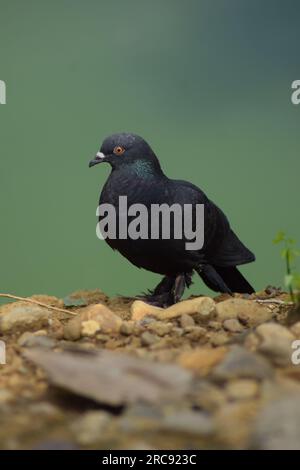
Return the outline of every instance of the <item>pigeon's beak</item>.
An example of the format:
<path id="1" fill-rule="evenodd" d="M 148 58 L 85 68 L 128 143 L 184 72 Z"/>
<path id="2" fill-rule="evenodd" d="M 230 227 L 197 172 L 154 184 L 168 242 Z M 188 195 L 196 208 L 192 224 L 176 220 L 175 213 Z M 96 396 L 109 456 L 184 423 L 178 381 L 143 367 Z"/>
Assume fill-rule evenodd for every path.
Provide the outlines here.
<path id="1" fill-rule="evenodd" d="M 97 153 L 94 159 L 89 162 L 89 166 L 90 168 L 104 161 L 105 161 L 105 155 L 101 152 L 97 152 Z"/>

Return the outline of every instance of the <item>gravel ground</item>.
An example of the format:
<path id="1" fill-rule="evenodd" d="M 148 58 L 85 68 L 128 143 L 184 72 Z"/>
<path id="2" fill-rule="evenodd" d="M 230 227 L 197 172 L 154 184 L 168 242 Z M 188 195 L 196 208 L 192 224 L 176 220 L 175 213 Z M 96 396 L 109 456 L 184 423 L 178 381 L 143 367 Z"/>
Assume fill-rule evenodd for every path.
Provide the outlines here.
<path id="1" fill-rule="evenodd" d="M 282 449 L 300 449 L 300 365 L 292 363 L 292 354 L 300 360 L 300 355 L 293 348 L 294 341 L 300 339 L 300 313 L 293 311 L 286 293 L 270 288 L 250 296 L 193 297 L 165 310 L 152 307 L 138 300 L 123 297 L 109 298 L 100 291 L 79 291 L 64 299 L 41 295 L 36 295 L 27 300 L 8 303 L 0 307 L 0 338 L 6 344 L 6 364 L 0 365 L 0 449 Z"/>

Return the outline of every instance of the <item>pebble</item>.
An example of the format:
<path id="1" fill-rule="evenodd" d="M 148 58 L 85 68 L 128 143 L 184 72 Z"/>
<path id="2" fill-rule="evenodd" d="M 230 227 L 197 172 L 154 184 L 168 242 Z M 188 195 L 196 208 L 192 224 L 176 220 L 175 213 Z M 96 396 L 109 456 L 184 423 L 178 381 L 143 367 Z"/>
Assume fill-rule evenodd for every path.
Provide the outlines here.
<path id="1" fill-rule="evenodd" d="M 291 333 L 298 339 L 300 339 L 300 321 L 296 323 L 290 328 Z"/>
<path id="2" fill-rule="evenodd" d="M 211 416 L 203 412 L 186 410 L 183 410 L 176 413 L 168 414 L 163 420 L 161 424 L 162 429 L 167 431 L 189 433 L 200 435 L 203 437 L 207 437 L 211 436 L 215 432 L 215 427 L 214 422 Z"/>
<path id="3" fill-rule="evenodd" d="M 29 410 L 33 413 L 40 416 L 48 416 L 53 419 L 54 418 L 62 417 L 62 413 L 60 409 L 52 403 L 44 401 L 40 401 L 42 402 L 33 403 L 29 406 Z"/>
<path id="4" fill-rule="evenodd" d="M 24 332 L 18 339 L 18 344 L 22 347 L 39 347 L 49 349 L 53 348 L 56 344 L 56 340 L 45 335 L 43 331 L 43 334 L 38 334 L 39 332 L 32 333 L 28 332 Z"/>
<path id="5" fill-rule="evenodd" d="M 194 404 L 202 409 L 206 410 L 210 412 L 213 412 L 223 406 L 226 402 L 226 398 L 225 393 L 216 386 L 209 382 L 202 379 L 200 383 L 198 383 L 196 387 L 193 391 L 193 395 L 192 399 Z"/>
<path id="6" fill-rule="evenodd" d="M 207 330 L 204 328 L 200 326 L 188 326 L 184 328 L 184 335 L 190 339 L 196 341 L 205 337 L 206 335 Z"/>
<path id="7" fill-rule="evenodd" d="M 158 336 L 147 331 L 141 335 L 141 344 L 144 346 L 150 346 L 156 343 L 159 339 L 159 337 Z"/>
<path id="8" fill-rule="evenodd" d="M 179 327 L 175 327 L 172 329 L 172 333 L 176 335 L 177 336 L 182 336 L 184 333 L 184 329 Z"/>
<path id="9" fill-rule="evenodd" d="M 71 425 L 71 430 L 74 436 L 77 443 L 86 446 L 91 445 L 103 439 L 103 435 L 112 418 L 110 414 L 104 411 L 88 411 L 81 417 L 75 420 Z"/>
<path id="10" fill-rule="evenodd" d="M 96 336 L 97 340 L 98 340 L 105 343 L 106 342 L 110 339 L 110 336 L 109 335 L 105 335 L 100 333 L 101 334 L 97 334 Z"/>
<path id="11" fill-rule="evenodd" d="M 254 333 L 256 332 L 251 332 L 246 336 L 244 344 L 245 348 L 250 350 L 251 351 L 256 351 L 258 347 L 259 343 L 259 341 L 258 336 Z"/>
<path id="12" fill-rule="evenodd" d="M 210 336 L 210 341 L 212 345 L 216 347 L 225 345 L 229 340 L 228 336 L 224 333 L 220 332 L 216 333 L 215 333 Z"/>
<path id="13" fill-rule="evenodd" d="M 180 325 L 183 329 L 184 328 L 191 326 L 194 326 L 195 324 L 194 320 L 191 315 L 185 314 L 180 317 Z"/>
<path id="14" fill-rule="evenodd" d="M 218 321 L 210 320 L 212 321 L 208 322 L 208 328 L 213 329 L 211 330 L 217 331 L 221 330 L 222 326 L 222 323 Z"/>
<path id="15" fill-rule="evenodd" d="M 221 447 L 228 448 L 232 450 L 241 449 L 248 449 L 248 445 L 250 437 L 251 426 L 259 408 L 259 402 L 256 399 L 252 400 L 230 401 L 216 411 L 215 418 L 217 429 L 217 434 L 216 436 L 222 443 Z"/>
<path id="16" fill-rule="evenodd" d="M 81 334 L 82 336 L 91 337 L 95 336 L 96 333 L 101 330 L 101 326 L 100 326 L 99 322 L 98 322 L 94 320 L 85 320 L 87 321 L 82 321 L 81 326 Z"/>
<path id="17" fill-rule="evenodd" d="M 300 399 L 298 394 L 292 394 L 273 401 L 266 406 L 258 415 L 252 437 L 252 447 L 256 449 L 269 450 L 300 450 Z"/>
<path id="18" fill-rule="evenodd" d="M 120 329 L 120 333 L 126 336 L 131 336 L 133 333 L 134 335 L 135 323 L 132 321 L 124 321 L 121 326 Z"/>
<path id="19" fill-rule="evenodd" d="M 179 355 L 178 359 L 178 363 L 182 366 L 195 372 L 202 376 L 207 375 L 212 369 L 214 367 L 221 362 L 227 352 L 227 348 L 223 347 L 213 349 L 211 348 L 203 347 L 184 352 Z"/>
<path id="20" fill-rule="evenodd" d="M 286 328 L 278 324 L 272 323 L 269 323 L 258 326 L 256 330 L 256 334 L 259 340 L 259 344 L 257 350 L 269 358 L 274 364 L 279 366 L 283 366 L 291 364 L 292 347 L 292 343 L 295 339 L 295 336 Z"/>
<path id="21" fill-rule="evenodd" d="M 70 341 L 74 341 L 79 339 L 81 335 L 81 322 L 76 320 L 77 319 L 71 319 L 64 327 L 64 337 L 65 339 Z"/>
<path id="22" fill-rule="evenodd" d="M 224 320 L 223 325 L 224 329 L 230 332 L 235 333 L 240 333 L 244 331 L 244 329 L 239 320 L 238 320 L 234 318 L 230 318 L 232 319 L 228 319 Z"/>
<path id="23" fill-rule="evenodd" d="M 254 301 L 245 299 L 237 298 L 231 298 L 221 302 L 216 305 L 216 312 L 217 320 L 222 322 L 227 319 L 238 318 L 241 323 L 249 327 L 252 327 L 264 322 L 272 318 L 272 312 L 266 307 Z"/>
<path id="24" fill-rule="evenodd" d="M 103 304 L 96 304 L 82 309 L 78 315 L 78 316 L 68 322 L 64 328 L 64 337 L 68 340 L 76 340 L 83 336 L 93 336 L 98 332 L 106 334 L 119 332 L 122 324 L 121 318 Z"/>
<path id="25" fill-rule="evenodd" d="M 225 389 L 226 394 L 229 399 L 234 400 L 240 400 L 251 399 L 257 397 L 259 391 L 259 387 L 258 382 L 253 380 L 247 379 L 238 379 L 227 383 Z"/>
<path id="26" fill-rule="evenodd" d="M 148 328 L 153 332 L 160 336 L 163 336 L 169 333 L 172 329 L 173 328 L 173 324 L 168 322 L 169 323 L 159 321 L 155 321 L 151 323 Z"/>
<path id="27" fill-rule="evenodd" d="M 225 381 L 237 378 L 247 378 L 260 380 L 272 378 L 274 374 L 273 369 L 267 359 L 255 353 L 249 351 L 240 346 L 233 346 L 224 359 L 213 371 L 213 378 L 217 381 Z"/>
<path id="28" fill-rule="evenodd" d="M 51 336 L 58 340 L 62 339 L 64 336 L 64 329 L 63 325 L 61 321 L 54 317 L 50 319 L 49 320 L 49 332 Z"/>
<path id="29" fill-rule="evenodd" d="M 15 302 L 2 306 L 0 309 L 0 333 L 12 333 L 18 331 L 20 332 L 25 331 L 32 331 L 40 329 L 43 327 L 48 326 L 48 321 L 51 314 L 50 310 L 33 304 L 29 304 L 25 302 Z"/>
<path id="30" fill-rule="evenodd" d="M 191 299 L 182 301 L 175 304 L 165 309 L 164 309 L 150 305 L 142 301 L 136 301 L 132 303 L 131 310 L 131 319 L 137 321 L 141 320 L 144 316 L 149 315 L 154 317 L 160 320 L 169 320 L 175 318 L 180 317 L 185 314 L 199 314 L 205 317 L 210 316 L 215 310 L 215 304 L 214 300 L 209 297 L 198 297 Z"/>

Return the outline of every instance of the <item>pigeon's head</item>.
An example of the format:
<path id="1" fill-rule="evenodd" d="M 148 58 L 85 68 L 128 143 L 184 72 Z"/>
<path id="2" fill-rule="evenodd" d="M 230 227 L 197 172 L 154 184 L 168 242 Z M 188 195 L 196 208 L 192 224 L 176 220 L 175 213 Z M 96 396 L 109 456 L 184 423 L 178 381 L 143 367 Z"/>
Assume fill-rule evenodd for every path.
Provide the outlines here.
<path id="1" fill-rule="evenodd" d="M 153 168 L 160 168 L 158 160 L 148 143 L 141 137 L 137 135 L 128 133 L 121 133 L 117 134 L 114 134 L 108 137 L 104 140 L 100 149 L 95 156 L 95 158 L 89 162 L 89 168 L 99 163 L 106 162 L 110 164 L 113 168 L 117 168 L 121 166 L 131 165 L 141 161 L 146 162 L 149 166 L 153 166 Z"/>

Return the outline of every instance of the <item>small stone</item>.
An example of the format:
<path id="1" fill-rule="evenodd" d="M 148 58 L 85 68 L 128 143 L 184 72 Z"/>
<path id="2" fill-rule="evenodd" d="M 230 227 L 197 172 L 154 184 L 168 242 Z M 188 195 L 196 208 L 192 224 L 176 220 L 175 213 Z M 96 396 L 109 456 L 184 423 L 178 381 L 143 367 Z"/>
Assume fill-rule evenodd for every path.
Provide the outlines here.
<path id="1" fill-rule="evenodd" d="M 253 352 L 257 350 L 259 344 L 259 340 L 257 336 L 254 332 L 250 332 L 246 337 L 245 340 L 244 345 L 246 349 L 248 349 Z"/>
<path id="2" fill-rule="evenodd" d="M 51 336 L 58 340 L 62 339 L 64 336 L 64 327 L 61 321 L 56 318 L 52 317 L 54 318 L 49 319 L 49 332 Z"/>
<path id="3" fill-rule="evenodd" d="M 252 327 L 265 322 L 272 318 L 272 312 L 266 307 L 261 305 L 253 300 L 249 300 L 240 298 L 231 298 L 221 302 L 216 305 L 217 320 L 222 321 L 229 319 L 236 318 L 240 320 L 242 324 Z"/>
<path id="4" fill-rule="evenodd" d="M 133 333 L 134 335 L 135 323 L 132 321 L 124 321 L 121 326 L 120 329 L 120 333 L 126 336 L 131 336 Z"/>
<path id="5" fill-rule="evenodd" d="M 207 375 L 212 369 L 214 367 L 221 362 L 227 352 L 227 348 L 223 347 L 213 349 L 204 347 L 202 348 L 198 348 L 191 351 L 187 351 L 180 354 L 178 358 L 178 363 L 182 366 L 195 372 L 202 376 Z"/>
<path id="6" fill-rule="evenodd" d="M 99 330 L 102 333 L 106 334 L 119 332 L 122 322 L 121 318 L 113 312 L 107 307 L 101 304 L 95 304 L 82 309 L 78 315 L 67 323 L 64 328 L 64 338 L 70 340 L 76 340 L 83 336 L 94 336 Z"/>
<path id="7" fill-rule="evenodd" d="M 183 329 L 184 328 L 196 325 L 195 324 L 194 319 L 189 315 L 187 314 L 185 314 L 180 317 L 180 325 Z"/>
<path id="8" fill-rule="evenodd" d="M 26 302 L 13 302 L 15 303 L 6 304 L 0 308 L 0 333 L 10 333 L 18 331 L 32 331 L 40 329 L 45 326 L 48 326 L 48 321 L 51 314 L 50 310 L 33 304 L 29 304 Z"/>
<path id="9" fill-rule="evenodd" d="M 292 344 L 295 339 L 294 335 L 286 328 L 280 325 L 273 323 L 269 323 L 258 326 L 256 330 L 256 334 L 260 341 L 257 350 L 266 356 L 276 365 L 281 366 L 285 366 L 291 364 L 291 356 L 293 351 Z"/>
<path id="10" fill-rule="evenodd" d="M 88 411 L 81 417 L 74 421 L 71 425 L 71 430 L 74 435 L 76 442 L 82 445 L 86 446 L 91 445 L 103 439 L 103 435 L 112 418 L 110 414 L 106 412 L 102 411 Z"/>
<path id="11" fill-rule="evenodd" d="M 49 349 L 53 348 L 56 344 L 56 343 L 55 339 L 49 337 L 44 334 L 45 333 L 42 329 L 43 334 L 37 334 L 41 332 L 37 332 L 33 333 L 28 332 L 24 332 L 18 339 L 18 344 L 22 347 L 39 347 Z"/>
<path id="12" fill-rule="evenodd" d="M 224 329 L 230 332 L 235 333 L 241 333 L 244 329 L 240 322 L 237 319 L 234 318 L 230 319 L 224 320 L 223 325 Z"/>
<path id="13" fill-rule="evenodd" d="M 104 305 L 100 304 L 95 304 L 97 305 L 92 305 L 81 310 L 79 317 L 80 321 L 85 321 L 92 320 L 98 323 L 102 333 L 108 333 L 119 332 L 122 322 L 121 318 L 117 315 L 114 312 Z"/>
<path id="14" fill-rule="evenodd" d="M 256 449 L 269 450 L 300 450 L 300 442 L 299 438 L 300 432 L 300 400 L 298 394 L 291 394 L 279 399 L 273 401 L 263 408 L 256 420 L 256 423 L 252 438 L 251 447 Z"/>
<path id="15" fill-rule="evenodd" d="M 172 330 L 172 333 L 176 335 L 177 336 L 182 336 L 184 332 L 183 328 L 178 327 L 174 327 Z"/>
<path id="16" fill-rule="evenodd" d="M 239 378 L 247 378 L 261 380 L 273 377 L 274 372 L 268 361 L 263 357 L 247 350 L 240 346 L 233 346 L 220 364 L 213 370 L 212 376 L 217 381 L 224 381 Z"/>
<path id="17" fill-rule="evenodd" d="M 163 336 L 167 334 L 172 330 L 173 326 L 173 324 L 172 323 L 168 323 L 157 321 L 153 321 L 149 326 L 149 330 L 160 336 Z"/>
<path id="18" fill-rule="evenodd" d="M 140 320 L 135 323 L 136 326 L 141 327 L 146 327 L 151 323 L 155 322 L 157 320 L 152 316 L 145 315 L 141 320 Z"/>
<path id="19" fill-rule="evenodd" d="M 221 333 L 215 333 L 211 335 L 210 340 L 211 344 L 216 347 L 225 345 L 229 340 L 228 336 L 224 333 L 220 332 Z"/>
<path id="20" fill-rule="evenodd" d="M 259 387 L 257 382 L 253 380 L 247 379 L 238 379 L 227 383 L 225 390 L 227 395 L 229 399 L 234 400 L 240 400 L 251 399 L 257 397 L 259 391 Z"/>
<path id="21" fill-rule="evenodd" d="M 296 323 L 290 328 L 291 333 L 298 339 L 300 339 L 300 321 Z"/>
<path id="22" fill-rule="evenodd" d="M 198 326 L 188 326 L 184 328 L 184 335 L 190 339 L 196 341 L 206 336 L 206 329 L 202 327 Z"/>
<path id="23" fill-rule="evenodd" d="M 100 325 L 97 321 L 93 320 L 89 320 L 85 321 L 82 321 L 81 328 L 81 335 L 83 336 L 92 337 L 101 329 Z"/>
<path id="24" fill-rule="evenodd" d="M 249 437 L 251 430 L 251 425 L 256 415 L 259 408 L 259 404 L 257 399 L 252 400 L 244 400 L 228 402 L 217 410 L 215 415 L 215 419 L 217 430 L 217 437 L 220 447 L 223 447 L 231 449 L 241 449 L 248 448 Z"/>
<path id="25" fill-rule="evenodd" d="M 163 420 L 161 424 L 162 428 L 167 431 L 186 433 L 190 433 L 207 437 L 211 436 L 214 433 L 215 429 L 214 423 L 211 417 L 207 414 L 203 412 L 186 410 L 182 410 L 172 414 L 168 414 Z"/>
<path id="26" fill-rule="evenodd" d="M 97 340 L 98 340 L 105 343 L 105 342 L 109 341 L 110 337 L 109 335 L 105 335 L 100 333 L 101 334 L 97 334 L 96 336 Z"/>
<path id="27" fill-rule="evenodd" d="M 158 336 L 151 333 L 147 331 L 141 335 L 141 342 L 143 346 L 150 346 L 156 343 L 159 339 L 159 337 Z"/>
<path id="28" fill-rule="evenodd" d="M 29 405 L 30 412 L 40 416 L 47 416 L 53 418 L 61 417 L 62 413 L 58 407 L 50 403 L 45 401 L 40 401 L 42 402 L 33 403 Z"/>
<path id="29" fill-rule="evenodd" d="M 181 301 L 165 309 L 164 309 L 150 305 L 142 301 L 136 301 L 132 303 L 131 310 L 131 319 L 137 321 L 141 320 L 146 315 L 152 316 L 160 320 L 170 320 L 181 316 L 185 314 L 198 314 L 204 317 L 208 317 L 215 312 L 215 304 L 214 300 L 209 297 L 197 297 L 195 298 Z"/>
<path id="30" fill-rule="evenodd" d="M 213 412 L 223 406 L 226 402 L 226 397 L 224 393 L 219 388 L 207 381 L 201 380 L 200 384 L 198 384 L 197 388 L 193 390 L 193 403 L 202 409 L 207 410 L 205 411 Z"/>
<path id="31" fill-rule="evenodd" d="M 219 331 L 222 327 L 222 323 L 218 321 L 211 320 L 210 323 L 209 321 L 207 327 L 215 331 Z"/>
<path id="32" fill-rule="evenodd" d="M 163 312 L 163 308 L 156 307 L 139 300 L 135 300 L 131 306 L 131 319 L 134 321 L 138 321 L 142 320 L 145 316 L 150 315 L 156 316 L 160 313 Z"/>
<path id="33" fill-rule="evenodd" d="M 79 321 L 74 321 L 77 319 L 72 319 L 74 320 L 70 320 L 64 327 L 64 337 L 65 339 L 70 341 L 74 341 L 79 339 L 81 335 L 81 322 Z"/>

